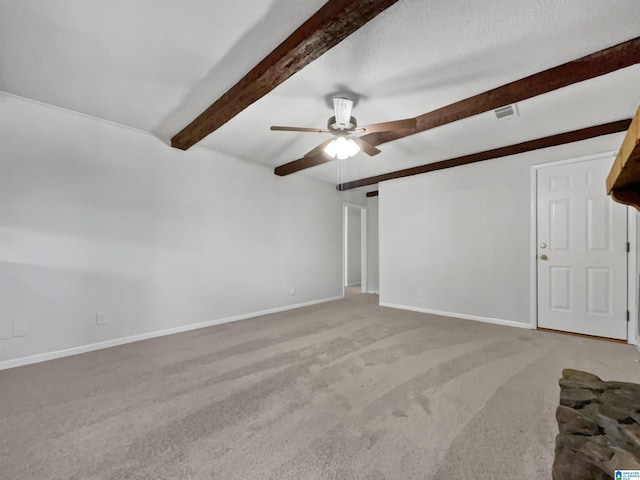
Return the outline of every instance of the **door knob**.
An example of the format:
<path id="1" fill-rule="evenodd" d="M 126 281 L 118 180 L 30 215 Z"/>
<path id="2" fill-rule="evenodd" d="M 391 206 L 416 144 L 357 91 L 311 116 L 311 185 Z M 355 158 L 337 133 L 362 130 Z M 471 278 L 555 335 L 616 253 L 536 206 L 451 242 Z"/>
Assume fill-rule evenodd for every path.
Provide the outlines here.
<path id="1" fill-rule="evenodd" d="M 545 249 L 547 246 L 547 244 L 545 243 L 541 243 L 540 246 L 541 249 Z"/>
<path id="2" fill-rule="evenodd" d="M 543 254 L 539 256 L 540 260 L 546 260 L 544 261 L 548 260 L 548 259 L 547 255 Z"/>

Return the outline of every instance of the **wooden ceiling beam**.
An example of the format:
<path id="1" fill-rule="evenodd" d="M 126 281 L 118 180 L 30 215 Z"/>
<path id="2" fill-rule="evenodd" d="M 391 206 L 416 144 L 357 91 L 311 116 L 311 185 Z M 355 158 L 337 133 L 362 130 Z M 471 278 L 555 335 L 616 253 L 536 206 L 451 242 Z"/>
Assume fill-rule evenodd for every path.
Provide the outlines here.
<path id="1" fill-rule="evenodd" d="M 342 191 L 376 184 L 383 181 L 415 175 L 503 157 L 574 142 L 614 133 L 622 132 L 628 129 L 632 119 L 627 119 L 614 122 L 562 133 L 517 144 L 445 160 L 414 167 L 341 184 L 337 186 L 338 190 Z"/>
<path id="2" fill-rule="evenodd" d="M 330 0 L 258 64 L 236 84 L 171 139 L 172 146 L 184 150 L 189 148 L 217 129 L 282 83 L 291 76 L 316 59 L 399 0 Z"/>
<path id="3" fill-rule="evenodd" d="M 640 63 L 640 36 L 625 42 L 501 86 L 416 117 L 416 128 L 397 131 L 373 133 L 360 137 L 370 144 L 376 146 L 495 109 L 507 105 L 515 103 L 593 78 L 600 76 Z M 277 167 L 275 173 L 279 175 L 286 175 L 324 163 L 330 159 L 320 156 L 313 159 L 299 160 Z"/>
<path id="4" fill-rule="evenodd" d="M 554 91 L 567 86 L 594 78 L 640 63 L 640 36 L 633 39 L 538 73 L 529 76 L 416 117 L 416 128 L 395 132 L 382 132 L 362 136 L 364 140 L 375 146 L 437 127 L 540 95 Z"/>

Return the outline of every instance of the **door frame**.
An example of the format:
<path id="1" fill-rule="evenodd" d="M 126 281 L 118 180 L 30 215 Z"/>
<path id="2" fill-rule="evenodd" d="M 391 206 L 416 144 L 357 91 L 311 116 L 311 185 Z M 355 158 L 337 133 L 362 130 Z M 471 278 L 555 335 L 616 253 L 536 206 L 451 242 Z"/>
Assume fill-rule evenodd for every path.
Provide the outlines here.
<path id="1" fill-rule="evenodd" d="M 530 186 L 530 260 L 530 320 L 532 329 L 537 329 L 538 319 L 538 306 L 537 243 L 537 173 L 539 169 L 547 167 L 578 163 L 593 160 L 605 158 L 611 158 L 612 163 L 618 152 L 614 151 L 600 153 L 567 159 L 559 161 L 537 164 L 531 167 Z M 627 241 L 630 247 L 627 257 L 627 308 L 630 320 L 627 325 L 627 343 L 640 346 L 640 339 L 638 333 L 638 303 L 639 299 L 636 255 L 637 257 L 636 220 L 636 210 L 627 206 Z"/>
<path id="2" fill-rule="evenodd" d="M 348 230 L 347 226 L 348 218 L 348 208 L 360 210 L 361 232 L 361 246 L 360 250 L 361 256 L 361 292 L 366 294 L 368 285 L 367 278 L 368 272 L 367 265 L 368 261 L 367 244 L 367 207 L 346 202 L 343 202 L 343 234 L 342 285 L 342 296 L 344 297 L 346 293 L 347 273 L 347 260 L 348 238 Z"/>

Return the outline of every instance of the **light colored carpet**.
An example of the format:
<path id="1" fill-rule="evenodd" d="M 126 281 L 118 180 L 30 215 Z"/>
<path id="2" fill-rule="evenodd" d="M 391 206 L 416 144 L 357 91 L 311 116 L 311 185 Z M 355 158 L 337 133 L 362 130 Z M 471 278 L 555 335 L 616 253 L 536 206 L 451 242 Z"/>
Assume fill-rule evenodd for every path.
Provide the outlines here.
<path id="1" fill-rule="evenodd" d="M 564 366 L 590 371 L 607 380 L 640 381 L 640 355 L 630 346 L 550 333 L 537 332 L 377 307 L 375 295 L 357 295 L 335 302 L 0 372 L 0 478 L 5 479 L 185 479 L 294 480 L 317 479 L 549 479 L 557 428 L 554 415 L 559 393 L 557 381 Z"/>

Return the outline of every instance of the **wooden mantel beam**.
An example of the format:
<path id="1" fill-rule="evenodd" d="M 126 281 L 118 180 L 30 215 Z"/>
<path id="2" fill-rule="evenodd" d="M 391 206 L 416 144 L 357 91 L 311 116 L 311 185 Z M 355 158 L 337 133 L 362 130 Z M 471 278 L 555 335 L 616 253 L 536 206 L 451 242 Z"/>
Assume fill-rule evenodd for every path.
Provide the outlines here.
<path id="1" fill-rule="evenodd" d="M 376 184 L 383 181 L 420 174 L 503 157 L 579 141 L 595 137 L 625 131 L 629 126 L 632 120 L 628 119 L 567 132 L 508 146 L 423 165 L 337 185 L 337 189 L 342 191 Z"/>
<path id="2" fill-rule="evenodd" d="M 640 36 L 625 42 L 501 86 L 416 117 L 416 127 L 399 131 L 374 133 L 362 136 L 362 139 L 375 146 L 412 135 L 501 107 L 521 101 L 600 76 L 640 63 Z M 275 171 L 276 175 L 286 175 L 324 163 L 329 160 L 321 157 L 299 159 L 277 167 Z"/>
<path id="3" fill-rule="evenodd" d="M 236 84 L 171 139 L 172 146 L 184 150 L 189 148 L 217 129 L 282 83 L 291 76 L 316 59 L 399 0 L 330 0 L 259 63 Z"/>
<path id="4" fill-rule="evenodd" d="M 628 129 L 624 139 L 613 164 L 606 183 L 608 194 L 616 201 L 620 203 L 633 206 L 640 211 L 640 109 L 639 107 Z"/>

